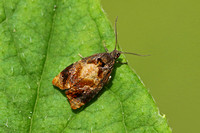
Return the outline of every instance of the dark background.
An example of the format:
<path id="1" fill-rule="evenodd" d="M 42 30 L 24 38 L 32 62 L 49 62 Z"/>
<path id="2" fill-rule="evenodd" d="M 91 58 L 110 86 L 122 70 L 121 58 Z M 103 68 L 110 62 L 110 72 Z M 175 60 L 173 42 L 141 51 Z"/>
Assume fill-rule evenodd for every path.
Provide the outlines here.
<path id="1" fill-rule="evenodd" d="M 158 107 L 159 107 L 161 114 L 165 114 L 168 120 L 170 126 L 175 133 L 192 133 L 199 132 L 200 106 L 200 54 L 200 1 L 196 0 L 150 0 L 146 1 L 140 0 L 128 0 L 124 1 L 120 0 L 102 0 L 102 5 L 114 27 L 114 22 L 117 15 L 118 17 L 118 37 L 119 43 L 123 51 L 127 51 L 142 54 L 149 54 L 152 56 L 146 57 L 141 57 L 130 55 L 126 55 L 130 65 L 141 78 L 151 94 L 154 98 Z"/>

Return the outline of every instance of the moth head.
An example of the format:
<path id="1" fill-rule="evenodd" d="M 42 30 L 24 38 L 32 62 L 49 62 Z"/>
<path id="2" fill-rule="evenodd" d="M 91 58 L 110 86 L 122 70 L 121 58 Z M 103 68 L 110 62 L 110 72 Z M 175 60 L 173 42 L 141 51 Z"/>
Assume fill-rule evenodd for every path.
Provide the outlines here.
<path id="1" fill-rule="evenodd" d="M 114 49 L 111 53 L 111 56 L 115 59 L 116 59 L 121 55 L 121 51 L 115 50 Z"/>

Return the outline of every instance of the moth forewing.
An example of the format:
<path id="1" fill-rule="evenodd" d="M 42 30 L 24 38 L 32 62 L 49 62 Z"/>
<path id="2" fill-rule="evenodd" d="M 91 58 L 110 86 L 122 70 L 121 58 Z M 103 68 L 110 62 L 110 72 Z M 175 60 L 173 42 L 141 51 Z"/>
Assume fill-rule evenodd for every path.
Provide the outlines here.
<path id="1" fill-rule="evenodd" d="M 116 50 L 117 42 L 117 28 L 116 26 L 117 20 L 116 18 L 115 25 L 115 29 L 116 41 L 115 48 L 112 52 L 108 52 L 107 48 L 105 48 L 106 52 L 104 53 L 95 54 L 91 56 L 82 59 L 74 63 L 67 67 L 54 78 L 52 82 L 54 86 L 55 86 L 61 89 L 61 90 L 65 90 L 65 93 L 70 103 L 72 109 L 77 109 L 84 105 L 97 95 L 98 93 L 109 80 L 111 76 L 110 76 L 114 66 L 116 60 L 120 55 L 122 53 L 126 53 L 128 52 L 123 52 Z M 130 54 L 138 55 L 139 54 L 131 53 L 127 53 Z"/>

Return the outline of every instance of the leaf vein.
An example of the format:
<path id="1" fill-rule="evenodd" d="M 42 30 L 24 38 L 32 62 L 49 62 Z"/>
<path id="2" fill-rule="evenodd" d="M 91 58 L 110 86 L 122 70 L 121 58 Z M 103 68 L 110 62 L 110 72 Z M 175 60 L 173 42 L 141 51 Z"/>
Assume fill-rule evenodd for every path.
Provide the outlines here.
<path id="1" fill-rule="evenodd" d="M 125 121 L 124 111 L 123 104 L 118 95 L 117 95 L 110 89 L 106 89 L 108 90 L 113 94 L 116 99 L 118 99 L 118 101 L 119 101 L 122 114 L 122 121 L 124 128 L 125 132 L 127 133 L 127 127 Z"/>
<path id="2" fill-rule="evenodd" d="M 56 15 L 56 10 L 55 10 L 52 16 L 52 23 L 51 27 L 48 41 L 47 46 L 46 54 L 43 65 L 42 69 L 43 67 L 42 71 L 38 86 L 37 90 L 36 97 L 32 113 L 32 116 L 29 129 L 29 133 L 33 132 L 32 131 L 33 122 L 35 113 L 36 110 L 39 97 L 39 92 L 41 85 L 41 83 L 43 79 L 44 69 L 46 65 L 47 59 L 48 61 L 48 56 L 49 46 L 51 42 L 53 35 L 54 26 L 54 22 Z M 59 0 L 56 0 L 55 4 L 57 5 L 58 1 Z"/>

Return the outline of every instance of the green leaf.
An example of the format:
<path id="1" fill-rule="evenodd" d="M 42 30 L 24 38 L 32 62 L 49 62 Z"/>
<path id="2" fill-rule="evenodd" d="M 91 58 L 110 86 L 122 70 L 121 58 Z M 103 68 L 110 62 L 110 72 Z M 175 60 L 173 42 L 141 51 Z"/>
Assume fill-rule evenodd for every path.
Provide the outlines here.
<path id="1" fill-rule="evenodd" d="M 48 1 L 44 0 L 0 0 L 0 83 L 0 132 L 87 132 L 167 132 L 172 132 L 163 116 L 161 116 L 152 98 L 136 74 L 131 69 L 128 65 L 116 65 L 112 75 L 112 79 L 109 84 L 104 87 L 100 94 L 96 97 L 82 109 L 75 111 L 71 110 L 69 103 L 61 91 L 52 85 L 52 80 L 59 72 L 72 63 L 80 60 L 79 53 L 85 57 L 100 52 L 105 52 L 102 41 L 105 41 L 107 46 L 111 52 L 114 48 L 115 40 L 113 28 L 101 8 L 99 0 L 52 0 Z M 121 60 L 125 61 L 122 54 Z"/>

